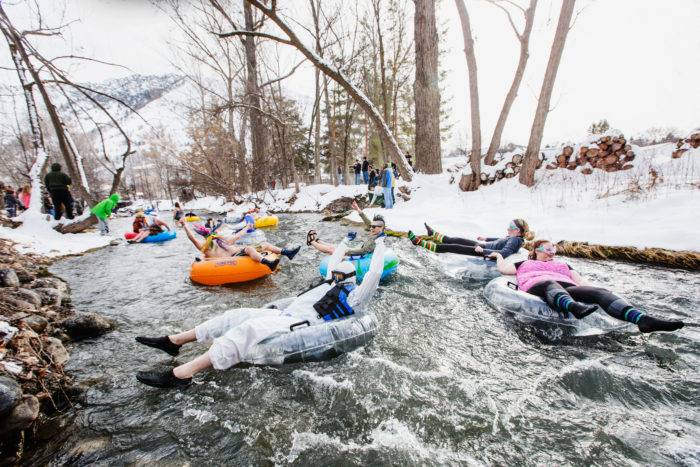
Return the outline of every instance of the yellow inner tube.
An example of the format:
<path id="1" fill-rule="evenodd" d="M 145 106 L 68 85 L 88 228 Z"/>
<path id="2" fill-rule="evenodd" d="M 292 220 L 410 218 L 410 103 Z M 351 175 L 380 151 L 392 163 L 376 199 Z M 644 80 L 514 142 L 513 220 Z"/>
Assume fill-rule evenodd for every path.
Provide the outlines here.
<path id="1" fill-rule="evenodd" d="M 185 219 L 188 222 L 196 222 L 201 221 L 201 218 L 198 216 L 186 216 Z"/>
<path id="2" fill-rule="evenodd" d="M 255 219 L 255 227 L 258 228 L 270 227 L 277 226 L 279 222 L 278 216 L 274 215 L 270 215 L 266 216 L 262 216 Z"/>
<path id="3" fill-rule="evenodd" d="M 208 259 L 194 262 L 191 266 L 190 273 L 190 277 L 192 281 L 198 284 L 207 285 L 211 286 L 246 282 L 270 275 L 272 272 L 266 265 L 259 263 L 247 256 L 235 256 L 237 257 Z M 279 255 L 269 254 L 265 257 L 271 260 L 275 260 Z"/>

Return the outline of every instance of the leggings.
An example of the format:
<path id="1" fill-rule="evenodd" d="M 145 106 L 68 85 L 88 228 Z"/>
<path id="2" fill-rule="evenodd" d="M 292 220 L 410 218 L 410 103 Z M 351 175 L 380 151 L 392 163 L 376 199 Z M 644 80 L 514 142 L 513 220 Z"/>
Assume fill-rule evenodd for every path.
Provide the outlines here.
<path id="1" fill-rule="evenodd" d="M 464 255 L 476 256 L 483 257 L 483 253 L 477 253 L 474 248 L 480 244 L 479 242 L 472 240 L 456 237 L 443 236 L 442 243 L 436 244 L 435 252 L 440 253 L 446 252 L 447 253 L 454 253 Z"/>
<path id="2" fill-rule="evenodd" d="M 632 318 L 636 317 L 634 313 L 628 316 L 628 311 L 635 309 L 627 301 L 608 290 L 600 287 L 586 286 L 577 286 L 566 282 L 544 281 L 534 285 L 528 292 L 541 298 L 546 301 L 551 308 L 560 312 L 566 312 L 558 307 L 559 300 L 556 299 L 562 294 L 566 294 L 574 300 L 580 302 L 599 305 L 607 314 L 617 319 L 630 322 Z"/>

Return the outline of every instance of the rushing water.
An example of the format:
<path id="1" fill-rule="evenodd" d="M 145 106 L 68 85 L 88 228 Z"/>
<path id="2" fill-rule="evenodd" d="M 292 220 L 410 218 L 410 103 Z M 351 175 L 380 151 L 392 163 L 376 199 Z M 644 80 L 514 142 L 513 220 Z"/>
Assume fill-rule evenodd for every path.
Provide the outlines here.
<path id="1" fill-rule="evenodd" d="M 698 362 L 700 335 L 693 326 L 674 333 L 609 335 L 554 342 L 485 305 L 480 285 L 447 277 L 435 256 L 394 238 L 388 241 L 402 260 L 397 277 L 380 287 L 373 306 L 381 327 L 372 344 L 331 361 L 280 368 L 255 367 L 218 372 L 210 371 L 196 377 L 196 384 L 184 391 L 158 390 L 139 384 L 134 377 L 135 371 L 174 363 L 166 354 L 134 343 L 136 335 L 160 335 L 186 329 L 229 308 L 261 304 L 299 291 L 316 278 L 320 254 L 305 246 L 293 262 L 284 261 L 280 272 L 264 280 L 236 287 L 207 288 L 191 285 L 187 270 L 195 251 L 183 235 L 165 244 L 116 246 L 59 262 L 51 270 L 71 283 L 76 308 L 101 313 L 117 324 L 115 331 L 92 342 L 73 345 L 68 369 L 89 388 L 84 405 L 60 420 L 64 428 L 34 460 L 81 464 L 96 463 L 287 464 L 341 465 L 356 464 L 398 465 L 417 464 L 700 464 L 699 389 Z M 571 260 L 576 269 L 602 284 L 611 285 L 645 310 L 695 323 L 700 305 L 700 274 L 610 262 Z M 321 238 L 337 242 L 348 228 L 335 223 L 320 223 L 315 215 L 282 216 L 280 228 L 267 233 L 274 244 L 301 243 L 308 228 L 316 227 Z M 205 348 L 195 343 L 176 359 L 181 363 L 201 353 Z M 127 228 L 124 220 L 113 223 L 114 230 Z"/>

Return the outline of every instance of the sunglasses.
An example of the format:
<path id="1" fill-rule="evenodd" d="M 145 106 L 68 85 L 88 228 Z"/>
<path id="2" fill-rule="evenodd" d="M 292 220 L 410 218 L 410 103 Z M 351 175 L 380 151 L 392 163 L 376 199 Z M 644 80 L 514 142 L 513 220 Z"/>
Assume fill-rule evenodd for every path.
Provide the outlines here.
<path id="1" fill-rule="evenodd" d="M 549 247 L 542 246 L 538 246 L 535 251 L 543 252 L 552 255 L 556 254 L 557 250 L 556 246 L 547 246 Z"/>
<path id="2" fill-rule="evenodd" d="M 371 224 L 371 228 L 383 228 L 383 225 L 379 224 Z"/>
<path id="3" fill-rule="evenodd" d="M 508 227 L 509 230 L 520 230 L 520 228 L 514 223 L 512 221 Z"/>

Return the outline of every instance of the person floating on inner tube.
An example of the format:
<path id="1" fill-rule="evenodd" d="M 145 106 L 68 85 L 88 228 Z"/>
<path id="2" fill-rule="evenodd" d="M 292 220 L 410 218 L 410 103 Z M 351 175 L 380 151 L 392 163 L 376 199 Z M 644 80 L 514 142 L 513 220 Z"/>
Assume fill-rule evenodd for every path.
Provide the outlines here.
<path id="1" fill-rule="evenodd" d="M 184 216 L 184 211 L 180 205 L 179 202 L 175 202 L 174 207 L 173 216 L 173 220 L 176 222 L 183 218 Z"/>
<path id="2" fill-rule="evenodd" d="M 132 240 L 127 240 L 128 243 L 140 243 L 146 238 L 151 235 L 156 235 L 162 232 L 164 228 L 170 231 L 168 224 L 158 218 L 155 214 L 151 214 L 151 220 L 150 223 L 143 211 L 138 211 L 135 216 L 132 226 L 133 232 L 138 234 Z"/>
<path id="3" fill-rule="evenodd" d="M 369 230 L 368 238 L 364 241 L 360 247 L 347 250 L 345 255 L 352 256 L 362 256 L 373 252 L 375 247 L 374 244 L 377 238 L 385 236 L 385 223 L 384 219 L 381 215 L 377 215 L 370 221 L 368 217 L 364 214 L 355 201 L 353 201 L 351 206 L 359 214 L 365 225 Z M 324 242 L 317 238 L 317 234 L 315 230 L 310 230 L 307 234 L 307 244 L 313 247 L 319 251 L 326 254 L 333 254 L 335 250 L 334 246 Z"/>
<path id="4" fill-rule="evenodd" d="M 413 244 L 437 253 L 454 253 L 464 255 L 495 258 L 495 254 L 499 252 L 504 259 L 519 251 L 525 241 L 534 239 L 534 233 L 530 231 L 527 223 L 522 219 L 513 219 L 507 229 L 507 236 L 502 238 L 478 236 L 476 241 L 463 238 L 445 236 L 425 224 L 428 235 L 434 240 L 427 240 L 417 236 L 410 230 L 407 235 Z"/>
<path id="5" fill-rule="evenodd" d="M 183 344 L 196 341 L 211 344 L 208 351 L 191 361 L 166 371 L 141 371 L 135 376 L 140 383 L 159 388 L 187 387 L 191 383 L 193 375 L 211 367 L 222 371 L 242 362 L 246 362 L 247 352 L 258 343 L 276 334 L 290 332 L 290 326 L 307 320 L 312 326 L 336 319 L 342 319 L 354 314 L 363 315 L 378 286 L 384 265 L 384 237 L 375 239 L 375 248 L 369 269 L 361 285 L 356 285 L 353 263 L 342 260 L 347 248 L 347 238 L 337 245 L 329 263 L 327 281 L 303 293 L 284 309 L 246 308 L 232 309 L 189 330 L 177 334 L 160 337 L 136 337 L 137 342 L 163 351 L 173 356 L 177 356 Z"/>
<path id="6" fill-rule="evenodd" d="M 285 256 L 291 261 L 299 251 L 301 246 L 293 248 L 280 248 L 266 242 L 259 243 L 257 247 L 251 246 L 240 246 L 235 244 L 242 236 L 246 234 L 246 229 L 241 230 L 232 236 L 226 237 L 216 234 L 208 235 L 204 241 L 200 241 L 195 235 L 192 228 L 181 219 L 180 224 L 184 229 L 188 238 L 198 250 L 202 252 L 206 258 L 223 258 L 246 255 L 254 260 L 268 266 L 272 272 L 276 269 L 279 263 L 280 259 L 270 260 L 256 250 L 259 249 L 264 252 L 268 252 Z"/>
<path id="7" fill-rule="evenodd" d="M 598 305 L 608 314 L 614 318 L 636 324 L 642 333 L 657 331 L 673 331 L 684 327 L 684 322 L 675 320 L 662 320 L 644 314 L 624 299 L 604 288 L 588 285 L 587 281 L 567 264 L 553 259 L 556 253 L 556 246 L 546 240 L 537 240 L 528 260 L 511 264 L 505 263 L 501 254 L 496 254 L 498 271 L 503 274 L 516 275 L 519 290 L 535 295 L 543 299 L 554 310 L 564 313 L 569 312 L 578 319 L 583 318 L 596 310 Z"/>

